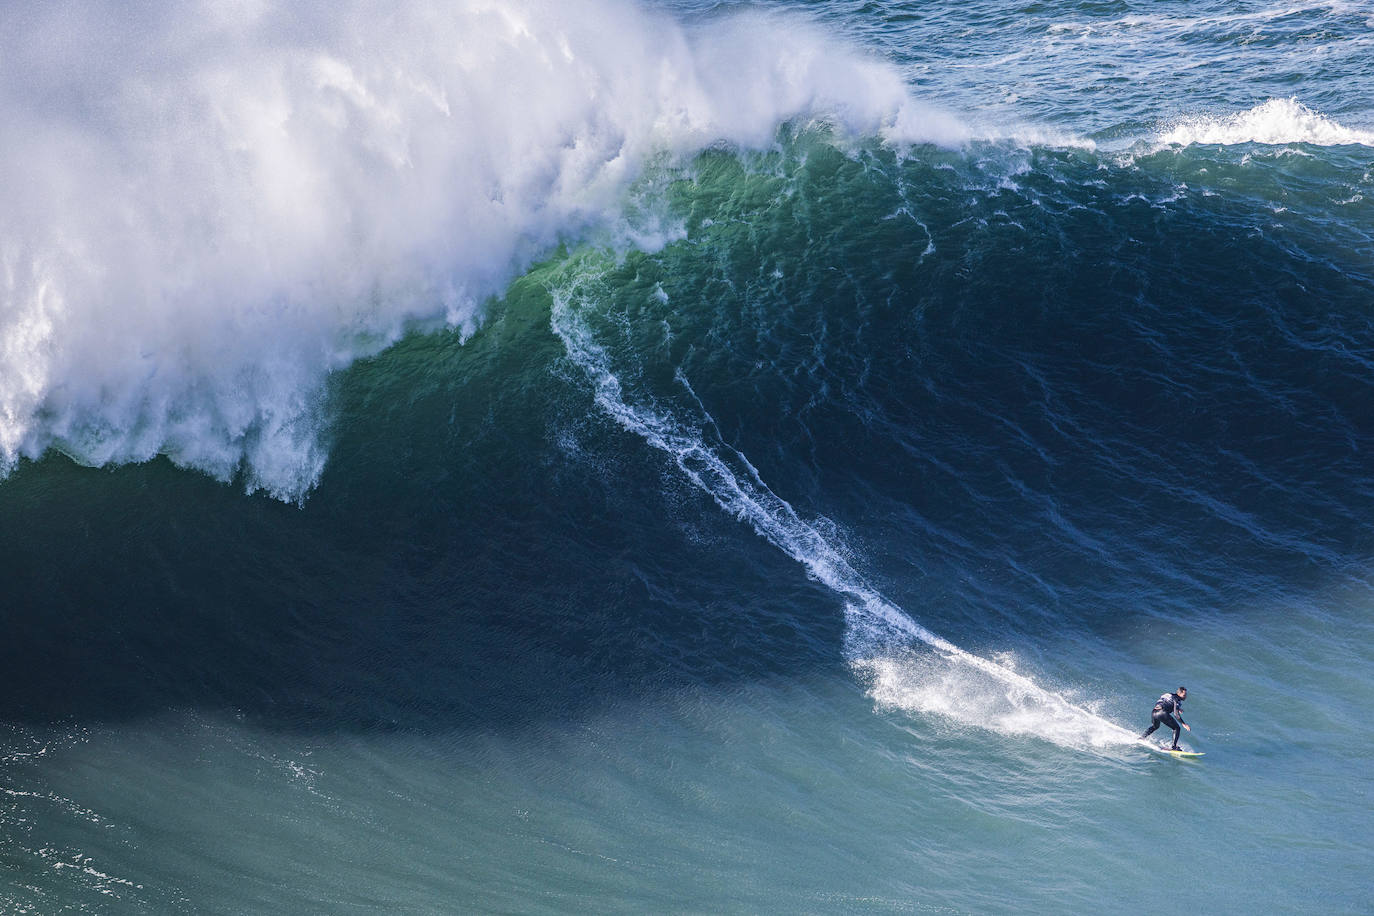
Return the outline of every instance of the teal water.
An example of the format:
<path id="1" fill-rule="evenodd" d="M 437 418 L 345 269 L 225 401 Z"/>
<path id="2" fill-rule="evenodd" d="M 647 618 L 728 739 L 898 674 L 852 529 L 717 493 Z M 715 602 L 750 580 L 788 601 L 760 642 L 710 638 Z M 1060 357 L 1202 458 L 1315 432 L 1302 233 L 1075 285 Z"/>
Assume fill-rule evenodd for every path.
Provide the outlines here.
<path id="1" fill-rule="evenodd" d="M 1374 496 L 1366 461 L 1374 442 L 1374 150 L 1368 12 L 1346 4 L 540 4 L 314 10 L 270 5 L 191 22 L 176 10 L 20 6 L 0 50 L 0 114 L 22 129 L 0 157 L 0 567 L 0 909 L 16 912 L 1158 912 L 1365 912 L 1374 893 L 1368 750 L 1374 743 Z M 1184 683 L 1196 761 L 1171 760 L 1134 744 L 1156 696 Z"/>

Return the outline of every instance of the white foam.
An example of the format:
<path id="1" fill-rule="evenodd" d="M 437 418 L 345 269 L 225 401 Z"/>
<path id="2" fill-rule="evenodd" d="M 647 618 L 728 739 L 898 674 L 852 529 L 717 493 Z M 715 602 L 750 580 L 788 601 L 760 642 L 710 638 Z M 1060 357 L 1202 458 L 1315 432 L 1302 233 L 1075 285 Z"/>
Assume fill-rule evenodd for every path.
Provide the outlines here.
<path id="1" fill-rule="evenodd" d="M 1032 736 L 1072 748 L 1104 748 L 1131 744 L 1136 735 L 1095 713 L 1033 684 L 1029 690 L 998 676 L 991 677 L 959 656 L 915 651 L 891 645 L 885 650 L 855 659 L 855 669 L 866 679 L 871 696 L 883 708 L 935 716 L 964 725 L 1012 736 Z M 1001 661 L 997 666 L 1013 672 L 1010 661 Z"/>
<path id="2" fill-rule="evenodd" d="M 1215 144 L 1220 145 L 1251 143 L 1279 145 L 1292 144 L 1308 144 L 1324 146 L 1355 144 L 1374 146 L 1374 132 L 1349 128 L 1316 112 L 1294 98 L 1271 100 L 1242 112 L 1219 116 L 1203 116 L 1183 119 L 1157 135 L 1157 142 L 1167 145 Z"/>
<path id="3" fill-rule="evenodd" d="M 895 68 L 856 53 L 807 27 L 773 16 L 724 17 L 692 32 L 622 0 L 462 0 L 447 4 L 350 0 L 325 5 L 278 2 L 127 4 L 70 1 L 7 7 L 0 44 L 0 347 L 0 473 L 55 447 L 90 465 L 142 461 L 160 453 L 226 480 L 242 471 L 248 487 L 299 501 L 317 480 L 325 463 L 321 394 L 326 374 L 390 343 L 415 321 L 473 329 L 483 300 L 562 238 L 617 222 L 622 196 L 651 156 L 682 155 L 719 140 L 747 146 L 770 145 L 780 122 L 817 115 L 854 134 L 953 143 L 966 137 L 958 123 L 913 101 Z"/>
<path id="4" fill-rule="evenodd" d="M 846 601 L 846 652 L 856 670 L 869 681 L 871 694 L 880 705 L 940 714 L 980 728 L 1021 734 L 1032 733 L 1068 746 L 1103 746 L 1134 741 L 1132 733 L 1083 708 L 1067 703 L 1061 693 L 1048 691 L 1011 667 L 966 651 L 924 627 L 869 585 L 847 559 L 844 546 L 820 527 L 801 518 L 788 502 L 772 492 L 746 457 L 719 439 L 712 419 L 680 372 L 677 379 L 694 403 L 695 422 L 684 422 L 678 415 L 647 400 L 628 397 L 610 357 L 578 313 L 584 300 L 597 304 L 596 277 L 582 275 L 568 288 L 553 291 L 552 328 L 593 386 L 596 404 L 618 423 L 670 457 L 689 481 L 711 496 L 723 510 L 746 523 Z"/>

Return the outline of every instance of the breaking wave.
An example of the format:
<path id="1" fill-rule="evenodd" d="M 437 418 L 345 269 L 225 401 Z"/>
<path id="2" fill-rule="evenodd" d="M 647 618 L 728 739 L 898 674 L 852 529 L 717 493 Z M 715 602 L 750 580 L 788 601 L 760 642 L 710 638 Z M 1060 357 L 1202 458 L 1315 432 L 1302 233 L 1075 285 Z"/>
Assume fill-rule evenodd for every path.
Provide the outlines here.
<path id="1" fill-rule="evenodd" d="M 143 461 L 157 455 L 286 500 L 303 500 L 325 466 L 328 374 L 388 345 L 411 328 L 446 325 L 469 332 L 480 322 L 483 301 L 560 241 L 595 231 L 621 231 L 624 196 L 649 163 L 718 143 L 766 147 L 783 121 L 816 116 L 853 135 L 955 143 L 964 137 L 958 122 L 914 102 L 896 71 L 794 21 L 759 14 L 721 18 L 695 31 L 620 0 L 386 5 L 361 1 L 315 9 L 281 3 L 156 5 L 133 14 L 112 3 L 67 3 L 10 11 L 0 45 L 0 112 L 8 135 L 0 165 L 0 473 L 55 448 L 90 466 Z M 656 243 L 640 226 L 634 244 Z"/>

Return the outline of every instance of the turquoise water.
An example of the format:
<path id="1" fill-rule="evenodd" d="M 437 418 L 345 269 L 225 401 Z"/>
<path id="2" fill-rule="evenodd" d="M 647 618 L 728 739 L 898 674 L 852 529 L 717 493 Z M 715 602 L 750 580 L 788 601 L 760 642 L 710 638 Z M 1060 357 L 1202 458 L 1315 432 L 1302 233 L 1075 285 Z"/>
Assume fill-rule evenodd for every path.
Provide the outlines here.
<path id="1" fill-rule="evenodd" d="M 192 18 L 170 7 L 18 6 L 0 48 L 0 111 L 16 129 L 0 154 L 0 671 L 0 910 L 19 912 L 1158 912 L 1366 912 L 1374 893 L 1368 749 L 1374 745 L 1374 496 L 1366 461 L 1374 442 L 1374 131 L 1369 12 L 1347 4 L 525 3 L 234 9 Z M 1167 759 L 1135 744 L 1157 695 L 1185 684 L 1194 761 Z"/>

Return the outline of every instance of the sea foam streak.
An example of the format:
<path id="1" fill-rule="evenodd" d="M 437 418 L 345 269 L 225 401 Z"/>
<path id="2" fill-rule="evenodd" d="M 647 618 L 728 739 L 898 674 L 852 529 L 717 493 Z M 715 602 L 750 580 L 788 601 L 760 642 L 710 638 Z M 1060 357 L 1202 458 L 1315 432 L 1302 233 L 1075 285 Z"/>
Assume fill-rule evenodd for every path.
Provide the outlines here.
<path id="1" fill-rule="evenodd" d="M 696 422 L 686 423 L 672 411 L 627 395 L 608 353 L 578 314 L 584 300 L 597 300 L 594 276 L 583 275 L 566 288 L 553 291 L 552 328 L 564 343 L 569 357 L 592 383 L 596 404 L 625 428 L 668 455 L 691 482 L 711 496 L 722 509 L 746 523 L 846 601 L 847 654 L 856 671 L 868 680 L 871 694 L 881 706 L 937 713 L 964 723 L 1009 734 L 1034 734 L 1067 746 L 1109 746 L 1135 741 L 1133 734 L 1090 711 L 1070 704 L 1011 668 L 966 651 L 924 627 L 869 585 L 847 560 L 840 545 L 798 515 L 791 505 L 769 489 L 748 459 L 719 438 L 712 419 L 680 372 L 677 379 L 695 406 Z"/>
<path id="2" fill-rule="evenodd" d="M 57 3 L 7 8 L 0 36 L 0 113 L 6 137 L 0 156 L 0 475 L 53 447 L 92 465 L 146 460 L 157 455 L 289 500 L 302 500 L 324 468 L 322 394 L 327 373 L 384 347 L 415 323 L 474 328 L 482 301 L 561 239 L 617 224 L 624 192 L 650 156 L 683 155 L 715 141 L 767 146 L 780 122 L 816 114 L 852 133 L 903 140 L 963 140 L 959 125 L 912 102 L 896 70 L 776 17 L 726 17 L 693 32 L 620 0 L 464 0 L 451 4 L 349 2 L 303 6 L 267 1 L 236 4 Z"/>

